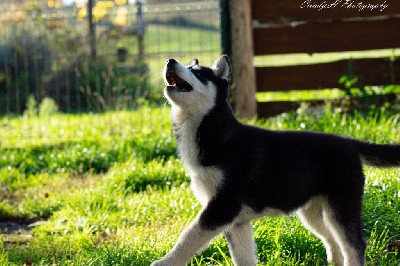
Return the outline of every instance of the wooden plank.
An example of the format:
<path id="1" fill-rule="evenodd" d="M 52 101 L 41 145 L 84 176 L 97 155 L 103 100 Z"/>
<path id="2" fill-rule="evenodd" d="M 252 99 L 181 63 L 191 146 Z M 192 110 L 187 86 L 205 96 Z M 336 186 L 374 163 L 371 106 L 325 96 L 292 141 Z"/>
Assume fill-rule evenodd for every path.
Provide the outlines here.
<path id="1" fill-rule="evenodd" d="M 340 88 L 339 80 L 343 75 L 350 74 L 357 75 L 360 79 L 360 84 L 365 85 L 377 85 L 400 84 L 400 59 L 392 62 L 387 58 L 366 58 L 368 59 L 342 60 L 333 62 L 308 65 L 285 66 L 279 67 L 256 67 L 256 74 L 257 91 L 303 90 L 306 89 L 331 88 Z"/>
<path id="2" fill-rule="evenodd" d="M 378 1 L 374 0 L 363 0 L 362 3 L 367 7 L 361 10 L 358 5 L 359 1 L 314 0 L 310 1 L 300 0 L 282 0 L 278 1 L 274 0 L 252 0 L 252 9 L 253 19 L 259 22 L 281 22 L 305 20 L 336 19 L 359 17 L 390 16 L 400 14 L 400 2 L 395 0 Z M 387 7 L 384 6 L 384 2 L 386 2 Z"/>
<path id="3" fill-rule="evenodd" d="M 255 76 L 255 71 L 253 65 L 253 42 L 251 18 L 251 11 L 250 0 L 229 0 L 231 29 L 231 58 L 233 66 L 233 82 L 234 86 L 233 91 L 233 100 L 235 112 L 242 118 L 250 118 L 256 116 L 256 102 L 255 95 L 256 91 Z"/>
<path id="4" fill-rule="evenodd" d="M 300 106 L 301 102 L 305 102 L 313 106 L 320 106 L 325 104 L 325 101 L 321 100 L 310 100 L 304 101 L 299 102 L 293 101 L 284 101 L 262 102 L 257 102 L 258 117 L 269 117 L 277 115 L 282 113 L 287 112 L 298 109 Z M 368 100 L 375 102 L 380 106 L 386 102 L 392 102 L 397 99 L 397 95 L 393 93 L 389 93 L 391 94 L 383 95 L 367 96 Z M 340 99 L 334 100 L 334 104 L 339 104 Z M 349 100 L 356 101 L 358 97 L 354 97 Z"/>
<path id="5" fill-rule="evenodd" d="M 301 102 L 291 101 L 275 101 L 271 102 L 258 102 L 257 105 L 258 117 L 269 117 L 277 115 L 282 113 L 287 112 L 298 109 L 300 106 Z M 308 103 L 312 105 L 321 105 L 325 103 L 322 101 L 302 101 Z"/>
<path id="6" fill-rule="evenodd" d="M 308 53 L 346 51 L 353 51 L 377 49 L 392 48 L 400 47 L 400 18 L 385 19 L 387 20 L 371 21 L 337 22 L 327 23 L 307 23 L 299 25 L 295 27 L 270 27 L 256 28 L 253 30 L 255 55 L 298 53 Z"/>

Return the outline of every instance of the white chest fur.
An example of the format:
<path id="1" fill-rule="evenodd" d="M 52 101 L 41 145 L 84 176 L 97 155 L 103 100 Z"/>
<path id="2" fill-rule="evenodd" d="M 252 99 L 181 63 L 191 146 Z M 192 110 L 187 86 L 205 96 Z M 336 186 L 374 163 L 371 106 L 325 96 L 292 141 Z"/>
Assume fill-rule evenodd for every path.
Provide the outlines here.
<path id="1" fill-rule="evenodd" d="M 202 120 L 203 116 L 190 115 L 185 112 L 183 112 L 176 106 L 172 108 L 171 113 L 172 121 L 176 124 L 177 135 L 179 135 L 178 146 L 179 152 L 184 165 L 186 168 L 191 178 L 191 187 L 196 197 L 204 207 L 216 194 L 218 187 L 223 183 L 223 171 L 218 168 L 213 166 L 207 167 L 202 166 L 199 161 L 199 148 L 196 139 L 197 130 Z"/>

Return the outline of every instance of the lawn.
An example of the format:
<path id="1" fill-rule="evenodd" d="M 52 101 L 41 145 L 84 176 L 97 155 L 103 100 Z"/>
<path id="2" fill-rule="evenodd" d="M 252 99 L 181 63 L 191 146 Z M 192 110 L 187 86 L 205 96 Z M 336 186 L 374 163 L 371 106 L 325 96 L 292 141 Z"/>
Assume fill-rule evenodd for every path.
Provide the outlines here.
<path id="1" fill-rule="evenodd" d="M 103 114 L 55 115 L 50 118 L 38 118 L 6 117 L 0 118 L 0 265 L 20 265 L 24 264 L 45 265 L 147 265 L 153 260 L 161 257 L 172 247 L 180 232 L 195 216 L 200 207 L 189 189 L 189 179 L 176 153 L 176 148 L 169 118 L 169 108 L 143 107 L 136 111 L 108 112 Z M 380 169 L 365 167 L 365 173 L 367 178 L 364 203 L 365 236 L 368 240 L 367 258 L 369 265 L 400 265 L 400 256 L 394 252 L 384 253 L 387 243 L 400 238 L 400 192 L 399 169 Z M 377 115 L 345 114 L 330 108 L 319 113 L 311 112 L 304 108 L 299 111 L 268 119 L 253 120 L 248 123 L 272 129 L 308 130 L 330 132 L 381 143 L 400 142 L 400 115 L 378 110 Z M 295 216 L 280 218 L 266 218 L 253 221 L 260 263 L 264 265 L 325 265 L 325 252 L 322 243 L 302 227 Z M 231 263 L 225 238 L 219 237 L 208 248 L 191 261 L 191 265 L 226 265 Z"/>

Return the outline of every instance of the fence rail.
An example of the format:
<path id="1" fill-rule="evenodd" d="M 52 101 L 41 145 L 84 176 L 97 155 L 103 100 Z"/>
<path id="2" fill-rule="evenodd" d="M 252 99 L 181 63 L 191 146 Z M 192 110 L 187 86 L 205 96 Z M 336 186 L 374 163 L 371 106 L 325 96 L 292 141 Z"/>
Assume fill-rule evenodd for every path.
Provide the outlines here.
<path id="1" fill-rule="evenodd" d="M 384 4 L 388 6 L 377 6 L 376 9 L 367 8 L 361 11 L 356 6 L 361 2 L 355 1 L 308 1 L 300 0 L 302 1 L 284 0 L 278 1 L 252 0 L 252 9 L 253 19 L 260 22 L 277 22 L 300 21 L 313 21 L 345 19 L 364 18 L 382 16 L 391 16 L 400 14 L 400 5 L 394 1 L 385 1 L 380 3 L 377 1 L 371 0 L 361 1 L 367 7 L 371 5 Z"/>
<path id="2" fill-rule="evenodd" d="M 396 1 L 385 1 L 386 7 L 382 6 L 378 9 L 372 9 L 372 5 L 377 1 L 363 1 L 366 9 L 361 10 L 357 5 L 347 6 L 350 1 L 319 2 L 315 1 L 293 1 L 285 0 L 277 2 L 270 0 L 252 0 L 254 55 L 263 55 L 305 53 L 309 54 L 318 53 L 367 50 L 393 48 L 400 48 L 400 3 Z M 344 88 L 338 83 L 341 76 L 347 75 L 356 76 L 363 85 L 379 85 L 400 84 L 400 61 L 393 58 L 367 58 L 363 59 L 353 59 L 307 65 L 268 67 L 259 66 L 255 68 L 256 76 L 256 86 L 258 92 L 331 88 Z M 297 102 L 271 102 L 267 103 L 258 103 L 259 116 L 270 116 L 299 106 Z M 316 105 L 321 101 L 314 101 Z M 394 97 L 385 97 L 389 100 Z"/>
<path id="3" fill-rule="evenodd" d="M 362 58 L 364 59 L 342 60 L 332 62 L 293 66 L 267 67 L 256 67 L 256 76 L 261 77 L 257 79 L 257 87 L 259 92 L 268 91 L 301 90 L 306 90 L 312 88 L 334 88 L 338 86 L 338 82 L 340 77 L 345 74 L 357 73 L 363 85 L 377 86 L 385 84 L 395 84 L 400 82 L 400 60 L 393 61 L 389 58 Z"/>

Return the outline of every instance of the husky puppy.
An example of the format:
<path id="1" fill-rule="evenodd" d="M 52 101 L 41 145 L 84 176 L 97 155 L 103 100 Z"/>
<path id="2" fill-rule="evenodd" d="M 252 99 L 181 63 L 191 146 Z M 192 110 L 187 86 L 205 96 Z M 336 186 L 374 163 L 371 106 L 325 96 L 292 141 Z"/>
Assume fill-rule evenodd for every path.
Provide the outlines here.
<path id="1" fill-rule="evenodd" d="M 241 124 L 235 117 L 227 100 L 229 87 L 231 80 L 231 67 L 228 57 L 224 55 L 217 59 L 211 68 L 200 66 L 195 59 L 187 68 L 173 59 L 167 60 L 163 74 L 166 85 L 164 93 L 172 107 L 171 116 L 181 158 L 191 178 L 191 188 L 203 207 L 197 217 L 181 234 L 175 246 L 165 257 L 152 263 L 153 266 L 163 265 L 176 266 L 185 265 L 193 255 L 220 233 L 225 234 L 234 265 L 256 265 L 257 259 L 255 242 L 252 237 L 253 230 L 250 223 L 252 219 L 264 216 L 284 215 L 296 212 L 304 225 L 312 232 L 321 239 L 326 248 L 327 260 L 337 265 L 355 266 L 364 264 L 366 244 L 363 235 L 363 225 L 361 217 L 364 180 L 362 162 L 369 165 L 385 167 L 400 165 L 400 145 L 378 145 L 328 134 L 305 132 L 289 132 L 271 131 Z"/>

